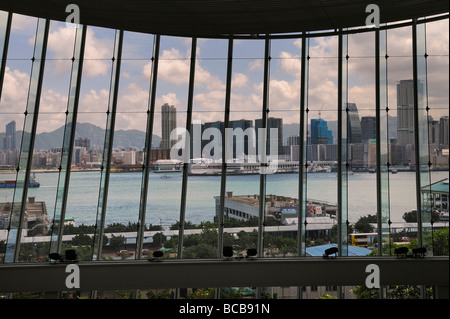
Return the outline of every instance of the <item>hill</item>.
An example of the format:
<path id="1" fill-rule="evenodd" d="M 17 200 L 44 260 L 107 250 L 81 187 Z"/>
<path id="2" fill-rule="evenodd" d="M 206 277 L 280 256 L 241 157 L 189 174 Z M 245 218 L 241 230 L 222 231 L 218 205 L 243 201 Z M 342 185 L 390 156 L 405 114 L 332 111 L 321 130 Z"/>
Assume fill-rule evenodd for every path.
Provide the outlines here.
<path id="1" fill-rule="evenodd" d="M 134 148 L 142 149 L 145 145 L 145 132 L 137 130 L 116 130 L 114 136 L 114 143 L 113 147 Z M 90 143 L 91 147 L 99 147 L 103 148 L 104 144 L 105 129 L 89 123 L 77 123 L 75 138 L 81 137 L 90 139 Z M 57 148 L 62 146 L 62 143 L 64 131 L 64 127 L 61 127 L 53 131 L 41 133 L 36 135 L 35 146 L 35 150 L 49 150 L 53 148 Z M 161 139 L 158 135 L 153 134 L 152 143 L 153 147 L 158 147 L 160 143 Z M 22 131 L 16 131 L 16 145 L 20 145 Z M 5 134 L 6 133 L 0 133 L 0 142 Z M 1 144 L 0 147 L 4 147 Z"/>

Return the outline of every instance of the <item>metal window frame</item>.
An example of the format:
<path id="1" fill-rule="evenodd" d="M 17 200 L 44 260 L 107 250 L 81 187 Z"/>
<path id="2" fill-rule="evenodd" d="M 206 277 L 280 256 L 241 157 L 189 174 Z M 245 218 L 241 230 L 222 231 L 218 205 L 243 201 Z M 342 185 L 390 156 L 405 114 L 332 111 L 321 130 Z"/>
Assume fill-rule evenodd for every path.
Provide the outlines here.
<path id="1" fill-rule="evenodd" d="M 182 177 L 182 187 L 180 213 L 180 227 L 179 232 L 178 245 L 177 258 L 180 259 L 182 258 L 184 239 L 185 216 L 186 214 L 187 189 L 188 183 L 188 173 L 189 157 L 184 152 L 184 159 Z M 194 94 L 196 58 L 197 42 L 197 38 L 193 36 L 191 47 L 190 69 L 187 107 L 186 128 L 186 132 L 191 132 L 192 116 L 193 100 Z M 190 153 L 190 138 L 186 138 L 185 152 Z"/>
<path id="2" fill-rule="evenodd" d="M 218 238 L 217 257 L 221 258 L 223 254 L 223 243 L 224 221 L 225 200 L 226 188 L 227 167 L 226 140 L 226 133 L 222 135 L 222 163 L 220 193 L 219 203 Z M 230 115 L 231 97 L 231 91 L 233 59 L 233 39 L 229 38 L 228 43 L 227 66 L 225 100 L 224 128 L 224 133 L 229 126 Z"/>
<path id="3" fill-rule="evenodd" d="M 71 75 L 69 87 L 69 95 L 66 113 L 66 123 L 64 127 L 64 133 L 61 157 L 61 163 L 59 169 L 57 191 L 55 203 L 54 216 L 52 222 L 52 231 L 50 245 L 50 253 L 60 253 L 63 233 L 70 179 L 72 156 L 76 129 L 80 91 L 84 58 L 84 51 L 85 47 L 87 26 L 83 26 L 77 27 L 75 36 Z M 59 186 L 62 182 L 62 187 Z"/>
<path id="4" fill-rule="evenodd" d="M 1 60 L 0 67 L 0 100 L 1 102 L 3 84 L 4 76 L 6 68 L 6 64 L 8 51 L 10 32 L 11 31 L 12 13 L 10 12 L 6 12 L 2 11 L 1 10 L 0 15 L 7 15 L 6 20 L 5 27 L 1 29 L 0 30 L 0 34 L 2 33 L 4 34 L 3 39 L 4 39 L 3 43 L 0 43 L 0 48 L 2 48 L 0 51 L 0 62 Z"/>
<path id="5" fill-rule="evenodd" d="M 99 194 L 95 229 L 95 233 L 93 241 L 93 251 L 92 260 L 96 260 L 101 257 L 103 242 L 103 238 L 106 214 L 108 192 L 112 153 L 112 149 L 114 137 L 115 124 L 117 105 L 118 91 L 119 87 L 120 71 L 124 30 L 115 30 L 114 54 L 112 60 L 111 80 L 110 82 L 109 101 L 107 113 L 107 120 L 103 152 L 103 160 L 99 190 Z"/>
<path id="6" fill-rule="evenodd" d="M 14 194 L 11 212 L 10 224 L 8 228 L 8 233 L 4 263 L 17 262 L 19 255 L 23 221 L 27 203 L 27 199 L 31 169 L 34 145 L 36 134 L 43 78 L 44 73 L 49 29 L 49 20 L 39 18 L 37 21 L 36 33 L 28 93 L 27 103 L 24 122 L 24 132 L 22 136 L 21 148 L 16 177 L 16 185 L 14 189 Z M 30 134 L 25 134 L 25 127 L 31 126 Z M 23 186 L 18 185 L 22 174 L 23 176 Z M 18 191 L 23 188 L 22 192 Z"/>
<path id="7" fill-rule="evenodd" d="M 155 35 L 153 46 L 153 50 L 152 65 L 150 77 L 150 91 L 149 106 L 147 112 L 147 121 L 146 134 L 144 167 L 142 176 L 141 189 L 139 213 L 139 227 L 137 236 L 136 255 L 136 259 L 140 259 L 142 256 L 142 251 L 144 239 L 144 235 L 146 215 L 147 207 L 150 166 L 151 149 L 153 133 L 154 118 L 156 98 L 156 91 L 159 61 L 160 41 L 160 35 Z"/>

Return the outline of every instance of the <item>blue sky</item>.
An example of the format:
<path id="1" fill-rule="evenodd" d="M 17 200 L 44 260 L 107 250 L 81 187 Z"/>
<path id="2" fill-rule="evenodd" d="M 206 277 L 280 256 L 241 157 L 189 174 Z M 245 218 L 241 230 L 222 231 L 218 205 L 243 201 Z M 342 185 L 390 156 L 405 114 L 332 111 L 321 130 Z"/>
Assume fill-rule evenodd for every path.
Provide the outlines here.
<path id="1" fill-rule="evenodd" d="M 134 129 L 145 130 L 146 116 L 149 94 L 149 81 L 154 35 L 125 32 L 116 129 Z M 64 113 L 66 109 L 75 29 L 63 23 L 53 21 L 51 25 L 38 128 L 38 132 L 51 131 L 64 125 Z M 105 127 L 114 36 L 114 30 L 89 26 L 88 31 L 78 120 Z M 19 130 L 22 125 L 30 73 L 36 23 L 36 18 L 14 15 L 2 99 L 0 103 L 0 131 L 4 131 L 5 123 L 15 119 Z M 224 40 L 198 39 L 193 118 L 203 122 L 223 120 L 228 41 Z M 301 39 L 272 40 L 270 72 L 270 116 L 281 117 L 285 123 L 299 123 L 299 104 Z M 261 117 L 264 44 L 264 40 L 236 40 L 234 44 L 234 54 L 231 115 L 232 119 L 255 119 Z M 178 127 L 184 127 L 185 113 L 187 101 L 191 42 L 190 38 L 162 37 L 161 44 L 156 107 L 158 112 L 162 104 L 167 103 L 175 105 L 178 111 Z M 309 117 L 317 117 L 320 109 L 322 118 L 336 121 L 337 87 L 337 37 L 311 39 L 310 47 Z M 349 35 L 349 101 L 357 104 L 361 116 L 374 114 L 374 33 Z M 448 20 L 427 24 L 429 102 L 432 117 L 438 118 L 448 113 Z M 389 104 L 395 117 L 396 99 L 395 85 L 399 80 L 412 78 L 412 67 L 411 28 L 403 28 L 388 31 Z M 156 113 L 154 133 L 160 135 L 160 116 Z"/>

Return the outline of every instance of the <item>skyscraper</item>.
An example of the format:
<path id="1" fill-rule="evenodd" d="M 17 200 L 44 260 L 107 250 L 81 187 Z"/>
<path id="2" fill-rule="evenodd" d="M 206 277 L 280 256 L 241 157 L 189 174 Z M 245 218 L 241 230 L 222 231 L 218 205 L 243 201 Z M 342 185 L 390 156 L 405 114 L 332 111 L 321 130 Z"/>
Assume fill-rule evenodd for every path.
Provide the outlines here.
<path id="1" fill-rule="evenodd" d="M 311 119 L 311 145 L 320 144 L 332 144 L 333 140 L 332 131 L 328 129 L 327 122 L 324 120 L 320 118 L 321 119 Z"/>
<path id="2" fill-rule="evenodd" d="M 12 150 L 16 149 L 16 121 L 12 121 L 6 125 L 6 134 L 3 139 L 3 148 L 5 151 Z"/>
<path id="3" fill-rule="evenodd" d="M 414 80 L 401 80 L 397 85 L 397 142 L 401 145 L 414 144 Z"/>
<path id="4" fill-rule="evenodd" d="M 361 117 L 361 141 L 364 142 L 371 139 L 376 139 L 376 117 L 372 116 L 363 116 L 365 117 Z"/>
<path id="5" fill-rule="evenodd" d="M 440 118 L 439 129 L 440 130 L 439 134 L 439 138 L 440 148 L 443 149 L 448 149 L 449 147 L 449 118 L 448 116 L 444 116 Z"/>
<path id="6" fill-rule="evenodd" d="M 161 108 L 161 130 L 162 134 L 161 149 L 170 149 L 176 142 L 176 140 L 171 140 L 170 137 L 172 131 L 177 128 L 176 121 L 176 110 L 175 106 L 171 106 L 166 102 Z"/>
<path id="7" fill-rule="evenodd" d="M 348 125 L 348 143 L 353 144 L 357 143 L 361 143 L 361 124 L 357 108 L 355 103 L 347 103 Z"/>
<path id="8" fill-rule="evenodd" d="M 90 139 L 88 138 L 84 138 L 80 137 L 76 139 L 75 140 L 75 146 L 78 147 L 84 147 L 89 153 L 90 147 Z"/>
<path id="9" fill-rule="evenodd" d="M 276 143 L 278 148 L 278 155 L 282 155 L 284 153 L 283 148 L 283 118 L 277 118 L 269 117 L 267 120 L 267 137 L 266 150 L 266 154 L 269 154 L 270 148 L 271 143 Z M 256 141 L 256 148 L 258 152 L 258 142 L 259 134 L 258 129 L 263 127 L 262 119 L 255 119 Z M 270 130 L 275 128 L 277 129 L 277 135 L 273 136 Z"/>

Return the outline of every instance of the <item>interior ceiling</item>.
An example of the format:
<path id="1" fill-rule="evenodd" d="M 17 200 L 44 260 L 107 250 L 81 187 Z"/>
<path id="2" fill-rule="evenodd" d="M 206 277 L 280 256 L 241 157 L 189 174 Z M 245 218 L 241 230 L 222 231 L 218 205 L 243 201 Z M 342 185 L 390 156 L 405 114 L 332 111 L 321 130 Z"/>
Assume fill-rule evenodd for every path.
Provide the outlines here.
<path id="1" fill-rule="evenodd" d="M 80 24 L 165 35 L 208 37 L 220 37 L 230 35 L 275 34 L 304 32 L 364 26 L 367 16 L 371 13 L 366 13 L 366 5 L 373 3 L 380 7 L 380 23 L 394 22 L 449 12 L 449 0 L 443 0 L 0 0 L 0 10 L 61 21 L 65 21 L 68 15 L 65 8 L 69 4 L 77 4 L 80 10 Z"/>

